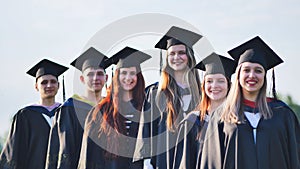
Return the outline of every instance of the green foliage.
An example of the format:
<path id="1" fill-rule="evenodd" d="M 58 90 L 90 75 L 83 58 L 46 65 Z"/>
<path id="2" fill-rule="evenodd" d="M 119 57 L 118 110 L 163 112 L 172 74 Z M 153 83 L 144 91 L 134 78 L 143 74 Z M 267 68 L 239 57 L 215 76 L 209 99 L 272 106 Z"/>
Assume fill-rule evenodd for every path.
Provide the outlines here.
<path id="1" fill-rule="evenodd" d="M 279 98 L 285 102 L 295 113 L 297 115 L 299 122 L 300 120 L 300 105 L 297 104 L 293 99 L 291 95 L 287 95 L 285 96 L 279 95 Z"/>

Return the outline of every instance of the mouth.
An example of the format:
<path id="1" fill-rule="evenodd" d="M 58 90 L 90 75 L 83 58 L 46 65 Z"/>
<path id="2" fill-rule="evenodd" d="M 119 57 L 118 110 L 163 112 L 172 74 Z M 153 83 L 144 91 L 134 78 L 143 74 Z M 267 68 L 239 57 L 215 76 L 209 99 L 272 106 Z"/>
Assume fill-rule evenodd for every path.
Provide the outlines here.
<path id="1" fill-rule="evenodd" d="M 249 86 L 253 86 L 257 84 L 257 81 L 255 80 L 247 80 L 246 82 Z"/>
<path id="2" fill-rule="evenodd" d="M 214 94 L 218 94 L 222 91 L 218 90 L 211 90 L 210 93 Z"/>

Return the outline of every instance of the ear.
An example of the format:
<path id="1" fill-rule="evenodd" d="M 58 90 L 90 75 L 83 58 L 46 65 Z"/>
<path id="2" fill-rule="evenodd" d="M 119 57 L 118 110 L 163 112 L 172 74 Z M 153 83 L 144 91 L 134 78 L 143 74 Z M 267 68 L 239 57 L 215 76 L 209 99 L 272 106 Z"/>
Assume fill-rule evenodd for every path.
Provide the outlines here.
<path id="1" fill-rule="evenodd" d="M 60 85 L 59 81 L 58 84 L 58 90 L 60 86 Z"/>
<path id="2" fill-rule="evenodd" d="M 80 75 L 80 81 L 83 83 L 85 83 L 83 75 Z"/>
<path id="3" fill-rule="evenodd" d="M 34 86 L 37 92 L 38 90 L 39 92 L 38 85 L 36 82 Z"/>

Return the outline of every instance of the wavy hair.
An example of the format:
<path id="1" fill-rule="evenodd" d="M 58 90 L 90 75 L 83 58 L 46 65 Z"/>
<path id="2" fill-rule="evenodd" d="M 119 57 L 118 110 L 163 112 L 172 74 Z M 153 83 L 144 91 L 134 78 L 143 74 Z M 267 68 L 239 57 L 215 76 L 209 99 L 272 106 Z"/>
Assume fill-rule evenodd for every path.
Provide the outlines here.
<path id="1" fill-rule="evenodd" d="M 161 78 L 159 83 L 158 92 L 156 98 L 156 104 L 157 104 L 160 111 L 160 112 L 164 112 L 164 110 L 167 114 L 167 119 L 166 121 L 167 127 L 170 131 L 174 131 L 174 125 L 180 110 L 181 110 L 181 102 L 182 102 L 180 93 L 179 91 L 179 87 L 176 82 L 173 75 L 174 74 L 174 70 L 169 66 L 167 59 L 168 59 L 168 54 L 166 58 L 166 63 L 162 71 Z M 192 95 L 192 102 L 195 106 L 191 108 L 194 109 L 199 101 L 201 93 L 200 90 L 200 80 L 198 71 L 195 69 L 193 69 L 196 63 L 193 50 L 186 46 L 185 45 L 186 50 L 186 53 L 188 57 L 188 65 L 189 69 L 186 72 L 184 76 L 184 81 L 186 81 L 189 86 L 191 95 Z M 166 102 L 166 108 L 162 107 L 159 106 L 159 104 L 162 100 L 161 101 L 163 93 L 166 97 L 166 101 L 163 100 L 163 102 Z"/>
<path id="2" fill-rule="evenodd" d="M 117 152 L 118 146 L 117 139 L 118 141 L 118 135 L 123 133 L 126 129 L 125 124 L 119 112 L 120 103 L 122 98 L 123 92 L 119 79 L 120 70 L 116 68 L 115 75 L 112 80 L 112 84 L 109 87 L 107 91 L 107 96 L 98 103 L 92 113 L 91 120 L 86 124 L 91 124 L 93 123 L 100 124 L 98 131 L 98 135 L 99 139 L 103 133 L 107 138 L 108 150 L 112 150 L 112 152 Z M 140 72 L 136 74 L 137 76 L 137 83 L 132 92 L 133 99 L 135 108 L 139 111 L 141 111 L 145 97 L 144 89 L 145 91 L 145 83 L 144 78 L 141 72 Z M 109 156 L 115 156 L 109 153 L 108 152 Z M 91 125 L 86 128 L 89 130 Z M 102 119 L 98 118 L 102 116 Z M 99 122 L 96 121 L 101 121 Z"/>

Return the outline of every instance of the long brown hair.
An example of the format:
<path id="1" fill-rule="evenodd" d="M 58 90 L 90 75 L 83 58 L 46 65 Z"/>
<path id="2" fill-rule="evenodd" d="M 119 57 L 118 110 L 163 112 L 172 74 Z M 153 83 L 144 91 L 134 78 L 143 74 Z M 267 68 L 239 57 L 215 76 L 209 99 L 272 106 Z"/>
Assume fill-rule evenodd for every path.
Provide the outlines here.
<path id="1" fill-rule="evenodd" d="M 166 63 L 162 71 L 160 83 L 159 81 L 159 88 L 158 93 L 156 99 L 157 103 L 156 103 L 158 106 L 162 99 L 162 95 L 163 93 L 166 97 L 166 108 L 162 107 L 158 107 L 162 113 L 165 110 L 167 113 L 167 118 L 166 122 L 168 130 L 174 131 L 174 125 L 177 117 L 179 113 L 179 110 L 181 110 L 181 96 L 179 91 L 179 87 L 176 82 L 176 81 L 173 77 L 174 70 L 170 67 L 167 60 L 168 56 L 166 58 Z M 197 70 L 193 68 L 196 62 L 193 50 L 186 46 L 185 47 L 186 49 L 186 53 L 188 57 L 188 65 L 189 69 L 187 71 L 184 76 L 185 80 L 189 85 L 190 89 L 190 92 L 192 96 L 192 101 L 190 102 L 195 104 L 198 103 L 199 102 L 201 93 L 200 92 L 200 81 L 199 74 Z M 197 106 L 195 105 L 195 106 L 191 108 L 193 109 Z"/>
<path id="2" fill-rule="evenodd" d="M 236 71 L 236 77 L 235 79 L 232 87 L 225 102 L 224 109 L 223 107 L 222 114 L 222 121 L 224 121 L 234 123 L 238 123 L 243 122 L 244 118 L 243 95 L 242 88 L 239 82 L 242 63 L 237 66 Z M 266 91 L 267 85 L 267 80 L 266 78 L 267 72 L 265 72 L 264 81 L 264 83 L 260 90 L 256 100 L 256 103 L 259 111 L 262 115 L 264 119 L 268 119 L 272 117 L 272 112 L 267 103 Z"/>
<path id="3" fill-rule="evenodd" d="M 116 68 L 115 75 L 112 80 L 112 83 L 107 90 L 107 96 L 95 106 L 94 112 L 93 110 L 92 115 L 91 121 L 87 122 L 87 131 L 89 131 L 92 123 L 100 124 L 98 131 L 98 137 L 101 137 L 101 135 L 105 135 L 107 138 L 107 150 L 113 152 L 118 152 L 118 135 L 123 133 L 126 129 L 123 121 L 119 112 L 120 103 L 122 100 L 123 90 L 120 84 L 119 78 L 120 70 Z M 132 92 L 133 100 L 135 108 L 139 111 L 143 110 L 142 109 L 145 96 L 144 92 L 145 88 L 145 83 L 144 78 L 141 72 L 140 72 L 136 74 L 137 76 L 137 83 Z M 106 156 L 112 157 L 116 156 L 108 152 Z M 95 121 L 101 121 L 100 122 Z M 103 118 L 98 118 L 101 117 Z"/>

